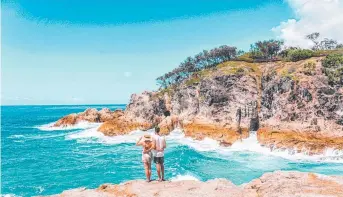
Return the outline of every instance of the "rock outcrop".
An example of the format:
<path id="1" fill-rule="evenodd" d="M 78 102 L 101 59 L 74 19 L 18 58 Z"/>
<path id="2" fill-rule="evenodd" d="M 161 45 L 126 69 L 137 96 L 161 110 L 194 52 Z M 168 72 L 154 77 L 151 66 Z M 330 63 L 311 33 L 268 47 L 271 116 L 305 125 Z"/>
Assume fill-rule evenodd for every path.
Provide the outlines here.
<path id="1" fill-rule="evenodd" d="M 262 88 L 261 110 L 260 117 L 262 126 L 258 132 L 258 138 L 259 142 L 272 148 L 291 148 L 298 152 L 305 150 L 312 154 L 321 154 L 326 148 L 343 149 L 343 126 L 342 122 L 343 114 L 343 100 L 342 87 L 331 87 L 328 83 L 327 77 L 322 72 L 321 58 L 313 58 L 313 59 L 301 61 L 294 63 L 272 64 L 267 64 L 263 67 Z M 308 64 L 315 65 L 311 73 L 304 70 Z"/>
<path id="2" fill-rule="evenodd" d="M 271 148 L 291 148 L 297 151 L 306 151 L 310 154 L 321 154 L 326 148 L 343 149 L 343 86 L 331 87 L 328 82 L 328 78 L 322 71 L 322 57 L 293 62 L 253 63 L 229 61 L 212 68 L 193 75 L 189 80 L 178 85 L 156 92 L 144 92 L 140 94 L 133 94 L 124 112 L 116 113 L 106 110 L 98 112 L 91 109 L 79 114 L 72 114 L 63 118 L 57 122 L 55 126 L 74 124 L 82 120 L 93 122 L 104 122 L 98 130 L 106 135 L 117 135 L 124 134 L 136 129 L 146 130 L 159 125 L 163 134 L 167 134 L 176 127 L 182 128 L 187 136 L 199 139 L 210 137 L 219 141 L 224 145 L 230 145 L 236 141 L 249 136 L 249 132 L 258 130 L 257 135 L 260 143 Z"/>
<path id="3" fill-rule="evenodd" d="M 262 176 L 261 177 L 241 186 L 237 186 L 225 179 L 220 179 L 210 180 L 206 182 L 194 181 L 182 181 L 172 182 L 168 181 L 164 182 L 155 182 L 147 183 L 141 180 L 131 181 L 117 185 L 105 184 L 96 189 L 87 189 L 83 188 L 65 191 L 63 193 L 52 196 L 56 197 L 94 197 L 98 196 L 135 197 L 150 197 L 154 196 L 165 197 L 193 197 L 195 196 L 218 197 L 276 197 L 280 196 L 287 197 L 299 196 L 308 197 L 317 196 L 326 197 L 343 197 L 343 176 L 329 176 L 311 173 L 277 171 L 272 173 L 267 173 Z"/>
<path id="4" fill-rule="evenodd" d="M 99 131 L 105 134 L 110 136 L 123 134 L 137 129 L 146 130 L 151 128 L 159 124 L 163 119 L 165 111 L 167 111 L 165 100 L 158 95 L 157 93 L 153 92 L 144 92 L 138 95 L 134 94 L 131 96 L 130 103 L 128 104 L 126 109 L 122 116 L 113 119 L 106 122 L 100 126 Z"/>
<path id="5" fill-rule="evenodd" d="M 108 121 L 113 119 L 119 116 L 123 113 L 122 110 L 111 111 L 110 109 L 106 108 L 104 108 L 99 111 L 97 109 L 93 108 L 89 108 L 84 111 L 85 112 L 78 113 L 74 113 L 66 116 L 58 120 L 53 126 L 58 127 L 64 127 L 74 125 L 80 122 L 85 121 L 94 123 L 98 123 Z"/>

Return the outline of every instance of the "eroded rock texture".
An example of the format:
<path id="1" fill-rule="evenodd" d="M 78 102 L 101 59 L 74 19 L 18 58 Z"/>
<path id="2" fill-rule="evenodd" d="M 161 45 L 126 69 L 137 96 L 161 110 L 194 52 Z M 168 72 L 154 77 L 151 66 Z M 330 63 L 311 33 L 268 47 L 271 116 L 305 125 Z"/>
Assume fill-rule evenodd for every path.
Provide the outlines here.
<path id="1" fill-rule="evenodd" d="M 56 195 L 52 195 L 55 197 L 92 197 L 96 196 L 137 197 L 150 197 L 154 196 L 165 197 L 202 197 L 275 197 L 292 197 L 296 196 L 303 197 L 311 197 L 315 196 L 328 197 L 343 197 L 343 177 L 339 176 L 329 176 L 311 173 L 277 171 L 272 173 L 267 173 L 262 176 L 261 177 L 241 186 L 237 186 L 225 179 L 220 179 L 210 180 L 206 182 L 194 181 L 184 181 L 172 182 L 168 181 L 164 182 L 153 182 L 147 183 L 142 180 L 130 181 L 119 185 L 105 184 L 96 189 L 87 189 L 83 188 L 64 191 L 63 193 Z"/>
<path id="2" fill-rule="evenodd" d="M 326 148 L 343 149 L 343 89 L 340 85 L 333 87 L 329 85 L 327 77 L 322 72 L 321 58 L 314 58 L 295 62 L 254 63 L 238 62 L 227 62 L 207 71 L 200 76 L 195 76 L 190 80 L 172 88 L 155 92 L 144 92 L 140 94 L 133 94 L 124 112 L 112 112 L 108 110 L 98 111 L 91 109 L 79 114 L 71 114 L 59 120 L 54 126 L 63 126 L 76 123 L 82 120 L 93 122 L 104 122 L 98 130 L 106 135 L 117 135 L 124 134 L 136 129 L 148 130 L 159 124 L 162 133 L 167 134 L 176 127 L 182 128 L 187 136 L 199 139 L 210 137 L 219 141 L 224 145 L 230 145 L 237 140 L 248 137 L 250 131 L 258 130 L 257 134 L 260 143 L 271 148 L 292 148 L 299 152 L 305 150 L 311 154 L 318 154 L 323 152 Z M 308 70 L 308 63 L 315 65 L 312 70 Z"/>
<path id="3" fill-rule="evenodd" d="M 342 87 L 331 87 L 328 83 L 327 77 L 322 72 L 322 67 L 320 59 L 312 59 L 293 63 L 289 63 L 281 65 L 275 64 L 267 65 L 263 68 L 265 73 L 262 78 L 262 88 L 261 111 L 260 118 L 262 126 L 258 133 L 258 138 L 260 142 L 273 148 L 293 148 L 299 151 L 305 149 L 312 154 L 322 153 L 328 147 L 339 149 L 343 149 L 343 128 L 341 123 L 343 112 L 343 100 Z M 304 67 L 309 61 L 316 62 L 315 72 L 309 75 L 308 73 L 303 71 Z"/>

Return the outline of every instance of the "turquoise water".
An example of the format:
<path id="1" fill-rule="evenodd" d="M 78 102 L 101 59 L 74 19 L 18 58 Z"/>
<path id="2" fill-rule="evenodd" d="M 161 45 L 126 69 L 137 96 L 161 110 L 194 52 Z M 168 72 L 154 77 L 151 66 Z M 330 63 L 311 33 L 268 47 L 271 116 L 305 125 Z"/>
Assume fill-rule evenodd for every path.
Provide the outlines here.
<path id="1" fill-rule="evenodd" d="M 110 137 L 105 137 L 96 131 L 97 124 L 82 124 L 68 130 L 50 129 L 48 124 L 69 113 L 80 112 L 89 107 L 101 108 L 106 107 L 113 109 L 126 107 L 122 105 L 112 105 L 110 106 L 2 106 L 1 123 L 1 165 L 2 169 L 1 180 L 1 193 L 19 196 L 45 195 L 59 193 L 67 189 L 81 187 L 94 188 L 103 183 L 118 183 L 134 179 L 144 179 L 144 174 L 141 162 L 140 148 L 133 145 L 134 141 L 143 133 L 138 131 L 126 136 Z M 237 144 L 230 148 L 221 148 L 214 140 L 194 141 L 185 137 L 178 131 L 174 131 L 167 139 L 168 146 L 165 157 L 166 171 L 166 177 L 173 180 L 186 179 L 198 179 L 203 181 L 216 178 L 226 178 L 237 184 L 246 183 L 266 172 L 277 170 L 293 170 L 306 171 L 329 174 L 343 175 L 343 164 L 341 156 L 326 160 L 298 155 L 289 155 L 285 152 L 269 153 L 260 147 L 253 138 Z M 152 176 L 156 177 L 155 171 Z"/>

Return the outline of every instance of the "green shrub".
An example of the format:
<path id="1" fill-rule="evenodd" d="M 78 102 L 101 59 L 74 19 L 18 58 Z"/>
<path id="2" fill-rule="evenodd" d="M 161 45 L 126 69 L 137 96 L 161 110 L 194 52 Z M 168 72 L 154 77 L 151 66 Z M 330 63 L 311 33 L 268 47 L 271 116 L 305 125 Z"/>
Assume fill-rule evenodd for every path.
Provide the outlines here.
<path id="1" fill-rule="evenodd" d="M 315 71 L 316 63 L 312 61 L 308 61 L 310 62 L 306 62 L 303 67 L 304 67 L 304 70 L 303 71 L 305 75 L 314 75 L 315 73 Z"/>
<path id="2" fill-rule="evenodd" d="M 289 61 L 293 61 L 293 62 L 306 59 L 313 57 L 313 51 L 308 49 L 292 49 L 288 51 L 287 50 L 286 56 L 286 60 Z"/>
<path id="3" fill-rule="evenodd" d="M 330 54 L 343 54 L 343 49 L 339 48 L 332 50 L 320 50 L 314 51 L 314 52 L 313 56 L 315 57 L 326 56 Z"/>
<path id="4" fill-rule="evenodd" d="M 328 77 L 329 84 L 333 86 L 336 85 L 342 85 L 343 83 L 343 55 L 341 54 L 331 54 L 326 57 L 326 58 L 322 60 L 323 70 L 324 74 Z"/>
<path id="5" fill-rule="evenodd" d="M 253 58 L 251 58 L 251 54 L 249 51 L 248 53 L 244 53 L 244 54 L 237 57 L 236 59 L 239 61 L 243 61 L 251 63 L 254 62 Z"/>

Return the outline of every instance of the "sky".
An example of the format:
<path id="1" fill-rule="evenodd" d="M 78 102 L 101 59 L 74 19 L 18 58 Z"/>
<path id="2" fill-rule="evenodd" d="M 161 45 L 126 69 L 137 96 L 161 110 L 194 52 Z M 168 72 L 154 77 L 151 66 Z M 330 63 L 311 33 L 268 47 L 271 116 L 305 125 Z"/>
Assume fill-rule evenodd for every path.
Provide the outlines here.
<path id="1" fill-rule="evenodd" d="M 128 103 L 131 94 L 158 89 L 155 79 L 174 68 L 187 57 L 195 54 L 203 50 L 225 45 L 235 46 L 246 51 L 254 41 L 269 39 L 284 39 L 287 43 L 309 45 L 303 39 L 305 33 L 310 33 L 316 28 L 322 28 L 325 35 L 338 39 L 343 35 L 342 28 L 336 28 L 337 24 L 342 24 L 343 15 L 342 0 L 226 0 L 166 1 L 148 1 L 134 0 L 120 1 L 100 0 L 96 1 L 88 0 L 16 0 L 1 0 L 1 105 L 76 104 L 111 104 Z M 323 17 L 323 21 L 315 22 L 310 19 L 315 17 Z M 320 9 L 322 13 L 316 16 L 314 11 Z M 328 25 L 324 20 L 333 20 Z M 335 27 L 334 31 L 326 30 Z"/>

